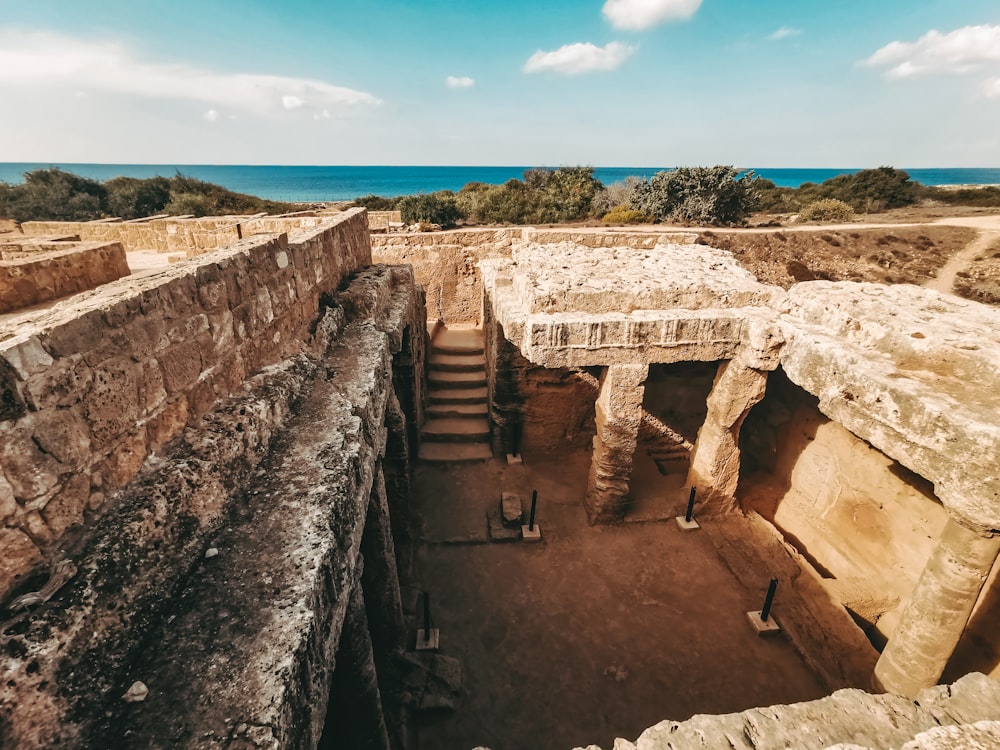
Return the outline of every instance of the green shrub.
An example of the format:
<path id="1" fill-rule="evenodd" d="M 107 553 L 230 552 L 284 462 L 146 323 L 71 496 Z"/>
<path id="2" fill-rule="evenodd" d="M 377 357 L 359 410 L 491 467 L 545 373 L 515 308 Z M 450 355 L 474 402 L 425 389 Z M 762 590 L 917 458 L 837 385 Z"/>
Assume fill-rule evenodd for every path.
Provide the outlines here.
<path id="1" fill-rule="evenodd" d="M 14 219 L 20 222 L 38 220 L 83 221 L 102 217 L 106 205 L 107 191 L 99 182 L 57 169 L 57 168 L 35 170 L 24 175 L 25 183 L 18 185 L 4 185 L 0 195 L 0 216 Z"/>
<path id="2" fill-rule="evenodd" d="M 813 191 L 803 191 L 806 185 L 799 187 L 804 198 L 808 192 L 815 194 L 804 205 L 821 198 L 834 198 L 848 203 L 857 211 L 868 213 L 913 205 L 919 198 L 919 184 L 910 181 L 909 175 L 905 171 L 886 166 L 875 169 L 866 169 L 853 174 L 838 176 L 825 181 Z"/>
<path id="3" fill-rule="evenodd" d="M 841 200 L 828 198 L 815 201 L 804 207 L 800 213 L 800 218 L 805 221 L 829 221 L 844 222 L 852 220 L 855 214 L 854 209 L 848 204 Z"/>
<path id="4" fill-rule="evenodd" d="M 443 227 L 452 227 L 463 216 L 456 202 L 454 195 L 449 191 L 442 191 L 437 193 L 412 195 L 402 198 L 398 203 L 398 209 L 401 213 L 404 222 L 409 223 L 437 224 Z"/>
<path id="5" fill-rule="evenodd" d="M 654 218 L 640 211 L 633 209 L 626 205 L 618 205 L 608 212 L 602 217 L 602 222 L 610 224 L 639 224 L 652 223 Z"/>
<path id="6" fill-rule="evenodd" d="M 630 202 L 631 207 L 659 219 L 670 219 L 687 223 L 729 225 L 744 223 L 759 201 L 755 188 L 756 177 L 750 171 L 737 178 L 738 172 L 732 166 L 720 166 L 711 167 L 685 167 L 657 173 L 652 178 L 637 185 Z"/>
<path id="7" fill-rule="evenodd" d="M 171 199 L 170 181 L 162 177 L 140 179 L 118 176 L 103 183 L 107 193 L 107 210 L 112 215 L 127 220 L 150 216 L 162 212 Z"/>
<path id="8" fill-rule="evenodd" d="M 479 216 L 482 221 L 489 223 L 498 223 L 521 224 L 529 223 L 534 208 L 533 193 L 526 184 L 515 178 L 500 186 L 493 186 L 482 194 L 479 206 Z"/>
<path id="9" fill-rule="evenodd" d="M 372 194 L 355 199 L 351 205 L 355 207 L 364 207 L 372 211 L 386 211 L 397 210 L 397 208 L 400 198 L 387 198 Z"/>

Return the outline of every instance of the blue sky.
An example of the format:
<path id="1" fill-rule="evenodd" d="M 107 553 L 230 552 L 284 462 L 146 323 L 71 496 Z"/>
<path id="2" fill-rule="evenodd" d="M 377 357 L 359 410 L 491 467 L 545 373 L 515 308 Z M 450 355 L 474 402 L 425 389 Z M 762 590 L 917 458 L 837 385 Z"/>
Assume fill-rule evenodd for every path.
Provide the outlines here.
<path id="1" fill-rule="evenodd" d="M 626 0 L 394 1 L 132 0 L 0 0 L 0 161 L 264 164 L 388 164 L 666 166 L 722 163 L 756 167 L 1000 166 L 1000 4 L 993 0 Z"/>

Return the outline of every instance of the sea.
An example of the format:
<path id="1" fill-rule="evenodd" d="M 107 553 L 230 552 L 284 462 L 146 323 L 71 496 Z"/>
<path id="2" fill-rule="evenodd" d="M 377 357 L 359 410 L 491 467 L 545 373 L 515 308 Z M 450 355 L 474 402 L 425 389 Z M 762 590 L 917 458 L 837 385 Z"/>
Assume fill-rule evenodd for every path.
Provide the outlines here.
<path id="1" fill-rule="evenodd" d="M 513 178 L 521 178 L 527 166 L 297 166 L 162 164 L 0 163 L 0 182 L 15 184 L 22 182 L 24 173 L 37 169 L 55 167 L 93 179 L 103 181 L 120 175 L 138 178 L 158 176 L 171 177 L 178 174 L 221 185 L 231 190 L 273 200 L 298 202 L 350 200 L 371 194 L 389 197 L 446 190 L 457 191 L 470 182 L 501 184 Z M 906 170 L 912 179 L 926 185 L 973 185 L 1000 184 L 1000 168 L 922 168 Z M 838 175 L 855 173 L 860 169 L 754 168 L 753 173 L 784 187 L 797 187 L 805 183 L 820 183 Z M 594 167 L 594 175 L 607 186 L 631 176 L 648 177 L 670 167 Z"/>

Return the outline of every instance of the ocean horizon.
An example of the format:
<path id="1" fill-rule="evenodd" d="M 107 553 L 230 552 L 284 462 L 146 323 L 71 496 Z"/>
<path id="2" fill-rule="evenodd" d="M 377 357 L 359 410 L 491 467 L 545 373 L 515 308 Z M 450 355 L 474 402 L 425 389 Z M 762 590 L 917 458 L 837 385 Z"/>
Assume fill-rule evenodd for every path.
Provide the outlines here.
<path id="1" fill-rule="evenodd" d="M 55 167 L 93 179 L 103 181 L 119 176 L 146 178 L 157 176 L 171 177 L 178 174 L 221 185 L 231 190 L 273 200 L 297 202 L 350 200 L 372 194 L 388 197 L 446 190 L 457 191 L 470 182 L 501 184 L 513 178 L 521 178 L 527 166 L 303 166 L 162 164 L 113 164 L 8 162 L 0 164 L 0 182 L 15 184 L 23 182 L 24 173 L 38 169 Z M 926 185 L 1000 185 L 1000 168 L 904 168 L 913 180 Z M 820 183 L 835 176 L 859 172 L 862 168 L 744 168 L 783 187 L 798 187 L 805 183 Z M 621 181 L 630 176 L 647 177 L 671 167 L 594 167 L 594 174 L 605 186 Z"/>

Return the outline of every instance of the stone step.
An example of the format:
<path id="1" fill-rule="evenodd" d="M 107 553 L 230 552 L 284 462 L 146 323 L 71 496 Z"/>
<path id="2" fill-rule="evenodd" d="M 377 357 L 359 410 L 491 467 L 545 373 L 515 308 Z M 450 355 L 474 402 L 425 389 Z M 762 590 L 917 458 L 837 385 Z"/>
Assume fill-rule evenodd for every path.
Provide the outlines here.
<path id="1" fill-rule="evenodd" d="M 482 332 L 479 328 L 449 327 L 443 329 L 436 335 L 432 344 L 432 352 L 437 352 L 455 354 L 467 354 L 482 353 L 484 348 Z"/>
<path id="2" fill-rule="evenodd" d="M 430 418 L 425 424 L 421 432 L 423 441 L 444 442 L 484 442 L 489 440 L 490 434 L 488 419 L 482 418 Z"/>
<path id="3" fill-rule="evenodd" d="M 428 403 L 433 404 L 468 403 L 481 403 L 485 404 L 487 399 L 487 390 L 485 386 L 480 387 L 458 388 L 431 388 L 428 393 Z"/>
<path id="4" fill-rule="evenodd" d="M 463 388 L 477 388 L 486 386 L 485 373 L 481 371 L 475 372 L 454 372 L 431 369 L 428 376 L 428 382 L 432 388 L 452 389 Z"/>
<path id="5" fill-rule="evenodd" d="M 478 371 L 485 372 L 485 358 L 482 353 L 464 354 L 433 353 L 430 359 L 430 365 L 431 369 L 442 371 L 452 371 L 456 372 L 465 371 Z"/>
<path id="6" fill-rule="evenodd" d="M 487 405 L 485 400 L 456 403 L 433 403 L 429 404 L 425 412 L 428 418 L 486 418 L 488 413 Z"/>
<path id="7" fill-rule="evenodd" d="M 460 443 L 426 442 L 420 445 L 419 456 L 420 460 L 435 462 L 458 462 L 484 460 L 492 458 L 491 446 L 486 443 Z"/>

